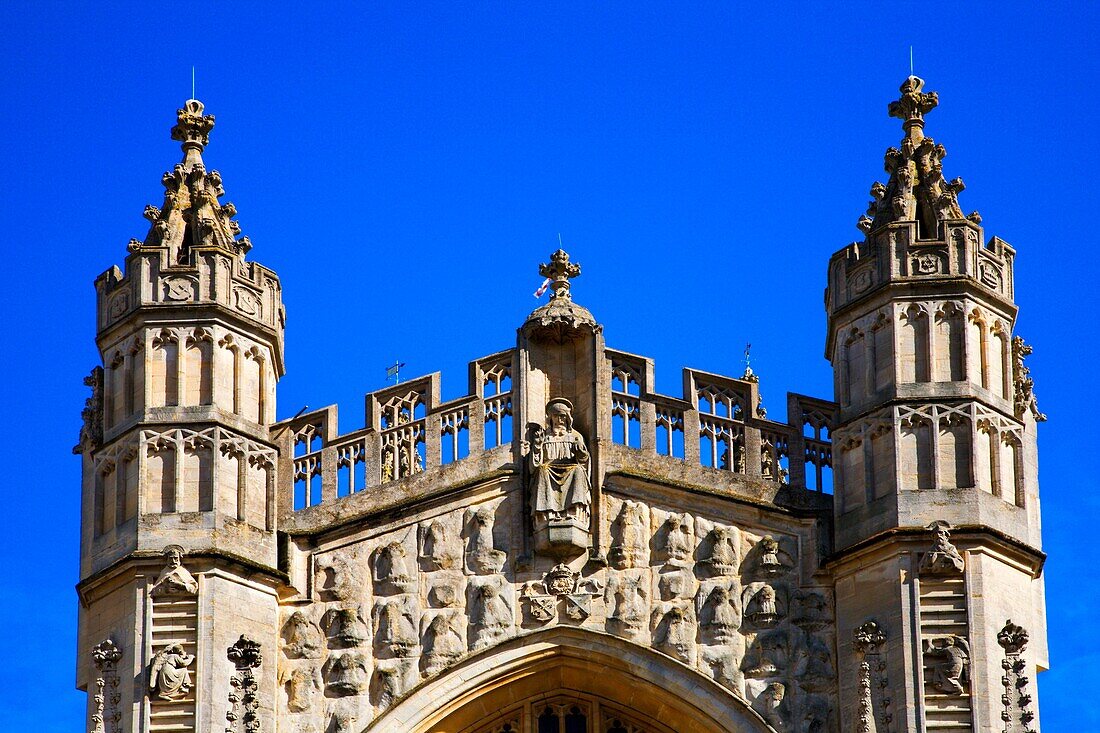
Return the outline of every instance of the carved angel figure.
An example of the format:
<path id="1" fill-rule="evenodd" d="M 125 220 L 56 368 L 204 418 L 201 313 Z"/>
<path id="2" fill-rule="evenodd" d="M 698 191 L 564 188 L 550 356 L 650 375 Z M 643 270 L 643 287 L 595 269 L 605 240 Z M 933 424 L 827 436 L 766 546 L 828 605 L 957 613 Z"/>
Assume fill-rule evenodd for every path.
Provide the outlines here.
<path id="1" fill-rule="evenodd" d="M 189 667 L 194 661 L 194 656 L 187 654 L 181 644 L 173 644 L 164 648 L 154 656 L 150 669 L 150 692 L 159 699 L 172 701 L 185 698 L 191 689 L 193 684 Z"/>
<path id="2" fill-rule="evenodd" d="M 546 430 L 535 430 L 528 459 L 531 471 L 536 515 L 542 515 L 551 520 L 569 518 L 587 520 L 591 499 L 589 468 L 590 456 L 583 436 L 573 428 L 572 405 L 566 398 L 551 399 L 546 408 Z"/>
<path id="3" fill-rule="evenodd" d="M 924 655 L 926 664 L 929 665 L 931 682 L 936 689 L 942 692 L 955 695 L 962 695 L 966 692 L 965 684 L 968 680 L 970 663 L 968 642 L 963 638 L 954 635 L 933 639 L 924 639 Z"/>

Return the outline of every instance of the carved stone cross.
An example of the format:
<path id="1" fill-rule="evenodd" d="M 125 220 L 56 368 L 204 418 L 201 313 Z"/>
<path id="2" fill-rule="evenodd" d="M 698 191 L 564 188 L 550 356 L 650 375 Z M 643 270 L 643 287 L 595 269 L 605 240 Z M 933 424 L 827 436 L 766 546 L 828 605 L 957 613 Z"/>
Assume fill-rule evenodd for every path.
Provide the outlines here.
<path id="1" fill-rule="evenodd" d="M 552 280 L 551 300 L 559 298 L 571 301 L 569 280 L 581 274 L 581 266 L 577 263 L 571 262 L 568 253 L 561 249 L 557 249 L 551 256 L 551 263 L 539 265 L 539 275 Z"/>
<path id="2" fill-rule="evenodd" d="M 923 129 L 923 115 L 935 108 L 938 104 L 938 94 L 934 92 L 928 93 L 923 93 L 924 80 L 916 76 L 909 76 L 900 87 L 901 96 L 898 100 L 890 103 L 888 107 L 888 112 L 891 117 L 900 118 L 903 122 L 903 128 L 907 133 L 914 129 L 919 130 Z"/>

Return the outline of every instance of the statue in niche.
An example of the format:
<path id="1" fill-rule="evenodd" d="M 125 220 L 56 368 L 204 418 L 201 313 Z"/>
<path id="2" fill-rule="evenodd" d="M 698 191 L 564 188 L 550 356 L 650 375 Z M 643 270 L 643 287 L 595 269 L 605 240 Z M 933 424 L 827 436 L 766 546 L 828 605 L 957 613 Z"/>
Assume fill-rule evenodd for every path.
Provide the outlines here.
<path id="1" fill-rule="evenodd" d="M 960 695 L 965 694 L 969 676 L 970 662 L 969 645 L 965 638 L 953 635 L 923 640 L 923 651 L 925 666 L 930 670 L 929 681 L 938 691 L 952 695 Z"/>
<path id="2" fill-rule="evenodd" d="M 152 695 L 159 700 L 174 701 L 186 698 L 193 685 L 191 674 L 188 668 L 194 661 L 195 657 L 186 653 L 182 644 L 176 643 L 167 646 L 155 654 L 151 663 L 149 684 Z"/>
<path id="3" fill-rule="evenodd" d="M 316 669 L 309 667 L 294 670 L 288 674 L 281 675 L 287 696 L 287 710 L 294 713 L 310 711 L 313 707 L 320 689 L 320 685 L 317 679 Z"/>
<path id="4" fill-rule="evenodd" d="M 284 641 L 283 652 L 289 658 L 297 658 L 316 659 L 322 655 L 322 637 L 319 628 L 300 611 L 295 611 L 283 625 L 282 634 Z"/>
<path id="5" fill-rule="evenodd" d="M 704 638 L 713 643 L 720 644 L 730 643 L 737 637 L 741 620 L 738 594 L 723 584 L 714 587 L 703 601 L 700 617 Z"/>
<path id="6" fill-rule="evenodd" d="M 573 427 L 572 404 L 565 398 L 554 398 L 546 404 L 546 429 L 533 425 L 530 434 L 530 441 L 525 443 L 536 527 L 540 545 L 544 550 L 556 546 L 588 548 L 591 498 L 590 457 L 584 437 Z"/>
<path id="7" fill-rule="evenodd" d="M 703 559 L 703 563 L 710 566 L 712 574 L 716 576 L 727 576 L 736 574 L 738 565 L 736 545 L 737 541 L 737 533 L 733 528 L 721 526 L 715 526 L 709 535 L 710 545 L 710 551 L 709 556 Z"/>
<path id="8" fill-rule="evenodd" d="M 643 566 L 645 562 L 645 551 L 648 538 L 648 508 L 639 502 L 627 500 L 623 502 L 621 510 L 612 527 L 613 541 L 609 549 L 608 558 L 611 565 L 617 569 L 626 569 Z"/>
<path id="9" fill-rule="evenodd" d="M 375 645 L 379 656 L 386 657 L 402 658 L 410 656 L 417 645 L 418 640 L 412 604 L 403 598 L 392 598 L 380 602 L 374 607 L 372 615 Z"/>
<path id="10" fill-rule="evenodd" d="M 375 560 L 375 592 L 379 594 L 408 593 L 413 584 L 409 570 L 406 550 L 402 543 L 394 541 L 379 548 Z"/>
<path id="11" fill-rule="evenodd" d="M 358 647 L 365 643 L 370 637 L 370 633 L 358 610 L 354 608 L 333 608 L 328 610 L 322 618 L 321 623 L 327 634 L 331 646 L 338 647 Z"/>
<path id="12" fill-rule="evenodd" d="M 444 669 L 466 653 L 465 641 L 461 634 L 459 614 L 452 612 L 443 612 L 436 615 L 427 623 L 424 633 L 424 651 L 422 662 L 424 674 L 430 676 Z"/>
<path id="13" fill-rule="evenodd" d="M 950 524 L 941 520 L 936 520 L 926 527 L 933 533 L 932 549 L 922 557 L 919 568 L 919 575 L 937 575 L 962 573 L 964 569 L 964 561 L 961 555 L 950 541 Z"/>
<path id="14" fill-rule="evenodd" d="M 467 552 L 468 565 L 471 572 L 479 574 L 492 574 L 499 573 L 503 567 L 506 557 L 505 552 L 494 548 L 493 528 L 495 519 L 493 506 L 487 505 L 482 505 L 468 514 L 468 522 L 470 530 Z"/>
<path id="15" fill-rule="evenodd" d="M 369 663 L 367 658 L 364 654 L 357 652 L 340 653 L 331 655 L 324 665 L 323 670 L 327 694 L 337 697 L 361 694 L 367 690 L 369 685 Z"/>
<path id="16" fill-rule="evenodd" d="M 506 582 L 502 577 L 497 576 L 470 583 L 471 600 L 470 607 L 470 624 L 472 635 L 472 649 L 476 650 L 484 648 L 503 638 L 512 626 L 512 613 L 509 605 L 503 594 Z"/>
<path id="17" fill-rule="evenodd" d="M 665 523 L 665 531 L 664 552 L 667 564 L 682 567 L 690 565 L 694 548 L 693 536 L 694 532 L 694 524 L 693 519 L 690 515 L 686 514 L 670 514 Z"/>
<path id="18" fill-rule="evenodd" d="M 693 604 L 666 603 L 656 610 L 654 616 L 657 621 L 654 631 L 654 641 L 658 649 L 694 667 L 695 662 L 697 622 L 695 616 Z"/>
<path id="19" fill-rule="evenodd" d="M 151 591 L 151 595 L 195 595 L 198 591 L 198 583 L 189 571 L 182 566 L 183 548 L 178 545 L 170 545 L 164 548 L 163 554 L 167 561 L 166 567 L 162 570 L 153 585 Z"/>
<path id="20" fill-rule="evenodd" d="M 776 590 L 771 586 L 765 584 L 753 595 L 746 605 L 746 611 L 745 615 L 757 628 L 770 628 L 775 626 L 784 614 L 785 610 L 784 606 L 777 598 Z"/>
<path id="21" fill-rule="evenodd" d="M 628 574 L 614 574 L 607 585 L 607 600 L 613 609 L 608 617 L 608 625 L 614 633 L 627 638 L 636 640 L 643 634 L 648 616 L 648 593 L 643 576 Z"/>
<path id="22" fill-rule="evenodd" d="M 430 522 L 424 530 L 422 544 L 422 556 L 426 565 L 425 570 L 444 570 L 452 568 L 455 562 L 455 557 L 446 526 L 438 518 Z"/>
<path id="23" fill-rule="evenodd" d="M 788 658 L 788 637 L 786 632 L 782 630 L 777 630 L 758 635 L 751 645 L 742 663 L 742 667 L 747 677 L 758 678 L 766 678 L 785 672 Z"/>

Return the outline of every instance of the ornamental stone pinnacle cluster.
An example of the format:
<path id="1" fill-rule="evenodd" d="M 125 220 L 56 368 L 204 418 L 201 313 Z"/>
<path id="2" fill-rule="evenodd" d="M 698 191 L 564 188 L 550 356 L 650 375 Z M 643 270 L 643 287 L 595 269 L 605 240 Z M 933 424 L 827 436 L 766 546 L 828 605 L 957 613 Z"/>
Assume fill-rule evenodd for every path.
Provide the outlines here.
<path id="1" fill-rule="evenodd" d="M 83 480 L 78 685 L 88 691 L 87 729 L 92 732 L 533 733 L 552 729 L 587 733 L 1000 731 L 1026 733 L 1039 728 L 1034 674 L 1047 665 L 1036 449 L 1038 410 L 1025 342 L 1015 334 L 1015 250 L 959 207 L 963 182 L 943 175 L 944 148 L 925 135 L 925 118 L 940 100 L 912 75 L 887 111 L 902 122 L 903 140 L 886 152 L 887 183 L 875 183 L 859 240 L 842 248 L 828 262 L 826 356 L 834 370 L 832 399 L 787 394 L 785 419 L 762 407 L 762 376 L 746 366 L 740 378 L 686 367 L 678 395 L 657 392 L 653 360 L 607 346 L 604 325 L 576 299 L 603 278 L 559 249 L 537 268 L 550 293 L 497 351 L 470 361 L 466 394 L 444 401 L 440 373 L 427 374 L 365 394 L 364 422 L 341 430 L 335 405 L 278 419 L 278 382 L 285 372 L 282 285 L 274 272 L 254 262 L 219 174 L 203 162 L 215 120 L 196 99 L 185 102 L 171 131 L 184 159 L 164 176 L 164 203 L 145 207 L 149 232 L 97 280 L 97 340 L 102 362 L 92 370 L 78 446 Z"/>

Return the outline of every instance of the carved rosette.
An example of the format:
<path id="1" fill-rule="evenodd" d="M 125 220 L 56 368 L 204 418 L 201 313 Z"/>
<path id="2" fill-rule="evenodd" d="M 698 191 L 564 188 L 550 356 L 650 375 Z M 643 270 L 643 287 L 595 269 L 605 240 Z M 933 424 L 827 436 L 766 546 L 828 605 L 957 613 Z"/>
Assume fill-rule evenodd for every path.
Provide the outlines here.
<path id="1" fill-rule="evenodd" d="M 259 643 L 241 635 L 237 642 L 227 648 L 227 659 L 234 664 L 236 672 L 230 679 L 230 692 L 228 696 L 230 708 L 226 715 L 229 724 L 226 728 L 226 733 L 257 733 L 260 729 L 257 693 L 258 687 L 253 670 L 260 666 L 262 659 Z"/>
<path id="2" fill-rule="evenodd" d="M 1028 692 L 1030 681 L 1027 671 L 1027 662 L 1021 657 L 1029 640 L 1028 632 L 1008 619 L 997 637 L 998 643 L 1004 649 L 1005 657 L 1002 661 L 1003 674 L 1002 681 L 1005 691 L 1001 698 L 1004 709 L 1001 714 L 1004 724 L 1003 733 L 1034 733 L 1031 725 L 1035 717 L 1032 695 Z"/>

